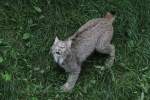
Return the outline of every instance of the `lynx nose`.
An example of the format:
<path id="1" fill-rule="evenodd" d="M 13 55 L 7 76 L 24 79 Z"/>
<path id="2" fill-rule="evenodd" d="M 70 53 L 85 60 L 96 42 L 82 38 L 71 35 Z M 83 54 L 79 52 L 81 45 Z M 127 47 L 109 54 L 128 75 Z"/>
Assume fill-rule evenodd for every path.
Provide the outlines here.
<path id="1" fill-rule="evenodd" d="M 60 55 L 60 52 L 57 51 L 56 54 Z"/>

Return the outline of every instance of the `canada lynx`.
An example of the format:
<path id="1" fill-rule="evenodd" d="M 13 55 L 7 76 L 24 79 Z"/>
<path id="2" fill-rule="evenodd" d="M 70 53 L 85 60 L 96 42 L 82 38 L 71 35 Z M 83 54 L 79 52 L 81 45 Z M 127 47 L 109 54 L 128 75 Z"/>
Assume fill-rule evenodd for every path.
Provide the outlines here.
<path id="1" fill-rule="evenodd" d="M 115 18 L 109 13 L 108 13 L 102 18 L 98 18 L 90 20 L 82 26 L 81 27 L 81 28 L 70 37 L 67 39 L 63 41 L 59 40 L 58 37 L 56 37 L 51 49 L 55 62 L 59 64 L 62 68 L 64 68 L 66 72 L 69 72 L 69 76 L 67 82 L 62 86 L 62 90 L 66 92 L 72 90 L 79 76 L 79 74 L 81 70 L 81 65 L 83 61 L 85 61 L 88 56 L 95 50 L 100 53 L 109 54 L 110 56 L 105 64 L 107 66 L 112 66 L 115 58 L 115 49 L 114 45 L 111 44 L 111 42 L 113 34 L 113 28 L 112 24 Z"/>

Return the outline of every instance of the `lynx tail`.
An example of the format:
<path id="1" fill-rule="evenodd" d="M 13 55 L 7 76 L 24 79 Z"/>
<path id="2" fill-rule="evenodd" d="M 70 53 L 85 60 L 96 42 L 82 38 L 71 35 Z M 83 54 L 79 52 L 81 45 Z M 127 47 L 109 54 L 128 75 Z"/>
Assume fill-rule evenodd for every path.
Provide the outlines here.
<path id="1" fill-rule="evenodd" d="M 108 11 L 104 18 L 108 19 L 112 24 L 115 19 L 115 16 L 114 16 L 109 12 Z"/>

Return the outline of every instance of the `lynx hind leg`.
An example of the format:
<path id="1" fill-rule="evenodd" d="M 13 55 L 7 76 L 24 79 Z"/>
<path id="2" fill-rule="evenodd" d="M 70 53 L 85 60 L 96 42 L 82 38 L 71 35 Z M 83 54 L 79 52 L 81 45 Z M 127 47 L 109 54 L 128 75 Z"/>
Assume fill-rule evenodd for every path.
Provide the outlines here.
<path id="1" fill-rule="evenodd" d="M 107 67 L 111 67 L 113 65 L 115 58 L 115 46 L 111 44 L 105 45 L 106 46 L 101 46 L 100 43 L 96 46 L 96 51 L 100 52 L 98 53 L 108 54 L 111 56 L 106 60 L 105 65 Z"/>

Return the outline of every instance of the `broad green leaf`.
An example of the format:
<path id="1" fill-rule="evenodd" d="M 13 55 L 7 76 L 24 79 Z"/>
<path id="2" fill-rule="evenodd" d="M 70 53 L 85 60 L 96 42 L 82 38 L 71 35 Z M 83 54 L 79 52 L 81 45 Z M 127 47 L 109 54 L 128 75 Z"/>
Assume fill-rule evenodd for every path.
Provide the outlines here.
<path id="1" fill-rule="evenodd" d="M 42 12 L 41 8 L 40 8 L 36 6 L 34 6 L 34 8 L 37 12 L 41 13 Z"/>
<path id="2" fill-rule="evenodd" d="M 27 33 L 23 34 L 23 39 L 26 40 L 30 38 L 30 33 Z"/>
<path id="3" fill-rule="evenodd" d="M 11 74 L 6 73 L 2 73 L 4 74 L 1 74 L 3 79 L 6 81 L 10 81 L 11 79 Z"/>
<path id="4" fill-rule="evenodd" d="M 0 63 L 4 62 L 3 61 L 3 58 L 1 56 L 0 58 Z"/>
<path id="5" fill-rule="evenodd" d="M 96 80 L 91 80 L 91 83 L 94 84 L 96 83 Z"/>
<path id="6" fill-rule="evenodd" d="M 43 74 L 44 72 L 44 70 L 42 70 L 39 72 Z"/>
<path id="7" fill-rule="evenodd" d="M 42 19 L 46 16 L 42 15 L 38 18 L 41 19 Z"/>
<path id="8" fill-rule="evenodd" d="M 32 97 L 32 100 L 38 100 L 38 98 L 36 97 Z"/>

